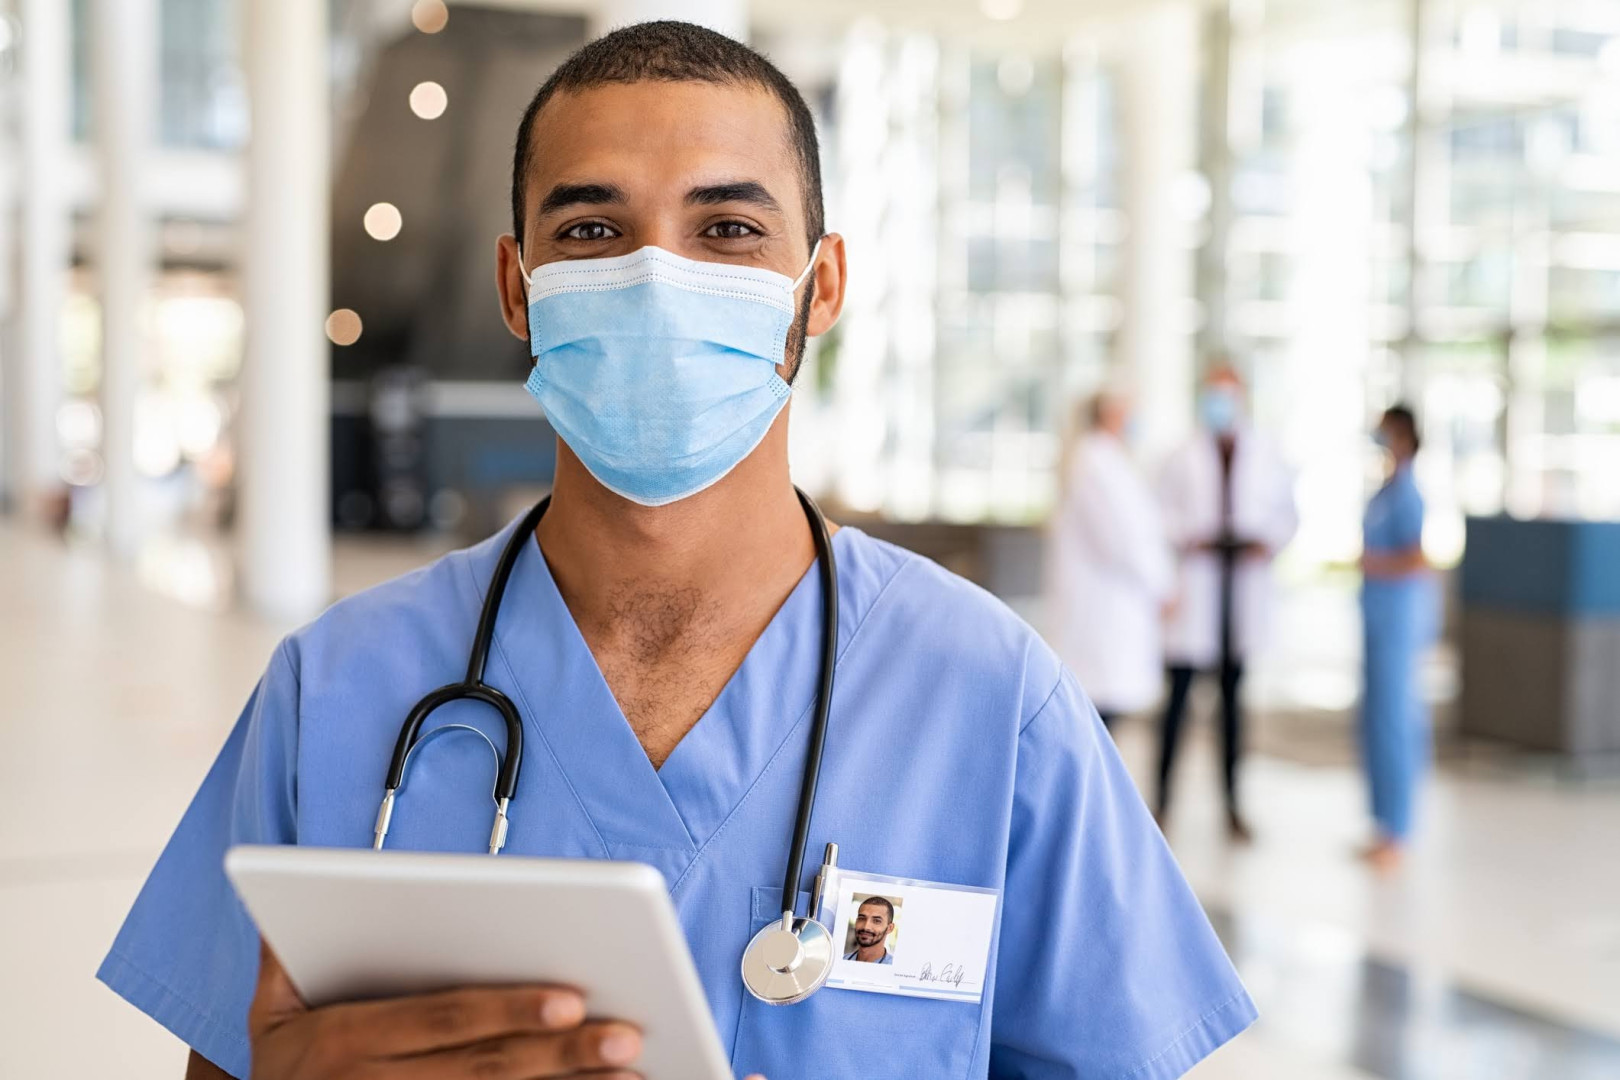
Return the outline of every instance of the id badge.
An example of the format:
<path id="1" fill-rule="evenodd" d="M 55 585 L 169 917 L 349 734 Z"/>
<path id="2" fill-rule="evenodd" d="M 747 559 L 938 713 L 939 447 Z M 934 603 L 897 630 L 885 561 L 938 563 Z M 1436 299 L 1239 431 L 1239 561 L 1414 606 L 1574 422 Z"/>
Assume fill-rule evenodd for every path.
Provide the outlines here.
<path id="1" fill-rule="evenodd" d="M 835 905 L 834 917 L 828 925 L 834 939 L 835 959 L 826 986 L 842 989 L 976 1003 L 982 1001 L 991 946 L 999 914 L 1000 890 L 924 881 L 839 869 L 826 895 Z"/>

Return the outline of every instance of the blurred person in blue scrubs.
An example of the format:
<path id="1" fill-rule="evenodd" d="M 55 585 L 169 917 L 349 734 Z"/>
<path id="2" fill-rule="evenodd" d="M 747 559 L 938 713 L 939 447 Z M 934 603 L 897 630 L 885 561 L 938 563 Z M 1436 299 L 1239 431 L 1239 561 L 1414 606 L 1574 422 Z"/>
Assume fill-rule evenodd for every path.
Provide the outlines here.
<path id="1" fill-rule="evenodd" d="M 1175 584 L 1175 566 L 1152 490 L 1132 459 L 1128 438 L 1132 420 L 1130 398 L 1114 390 L 1103 390 L 1082 406 L 1084 432 L 1064 454 L 1062 495 L 1052 521 L 1049 553 L 1050 615 L 1056 650 L 1085 688 L 1107 726 L 1117 717 L 1147 710 L 1158 699 L 1163 677 L 1162 616 Z"/>
<path id="2" fill-rule="evenodd" d="M 1364 520 L 1363 584 L 1361 600 L 1364 623 L 1364 689 L 1361 714 L 1362 749 L 1377 837 L 1363 855 L 1378 870 L 1395 869 L 1411 831 L 1418 786 L 1429 760 L 1429 722 L 1419 680 L 1421 660 L 1437 629 L 1438 605 L 1435 583 L 1421 545 L 1425 504 L 1415 481 L 1413 463 L 1422 442 L 1414 412 L 1399 404 L 1385 411 L 1373 437 L 1387 457 L 1387 480 L 1369 503 Z"/>
<path id="3" fill-rule="evenodd" d="M 1210 368 L 1198 395 L 1199 430 L 1166 463 L 1160 481 L 1160 505 L 1168 536 L 1178 558 L 1178 584 L 1166 630 L 1165 647 L 1169 687 L 1162 725 L 1155 816 L 1165 825 L 1169 811 L 1172 776 L 1194 677 L 1203 672 L 1217 676 L 1220 693 L 1223 790 L 1229 838 L 1241 843 L 1252 838 L 1240 805 L 1239 778 L 1243 741 L 1241 689 L 1247 661 L 1266 644 L 1273 604 L 1272 562 L 1299 527 L 1291 472 L 1272 443 L 1247 421 L 1244 381 L 1224 357 Z"/>
<path id="4" fill-rule="evenodd" d="M 551 506 L 517 558 L 495 629 L 486 681 L 513 699 L 529 737 L 506 849 L 513 854 L 643 861 L 663 873 L 734 1070 L 784 1079 L 864 1076 L 1176 1078 L 1250 1024 L 1256 1012 L 1078 683 L 1033 631 L 990 595 L 925 560 L 846 526 L 832 536 L 838 572 L 837 670 L 811 840 L 840 842 L 843 868 L 1002 893 L 981 1001 L 965 1003 L 828 988 L 791 1007 L 769 1007 L 746 993 L 738 972 L 745 943 L 785 909 L 778 881 L 799 795 L 820 668 L 822 595 L 814 542 L 788 473 L 788 405 L 807 339 L 833 327 L 846 294 L 844 240 L 824 227 L 816 128 L 802 96 L 762 55 L 705 28 L 668 22 L 629 25 L 584 46 L 542 85 L 521 120 L 512 169 L 513 231 L 496 242 L 496 275 L 503 320 L 536 357 L 528 384 L 560 436 Z M 630 1077 L 641 1049 L 634 1017 L 598 1017 L 577 992 L 546 986 L 471 989 L 421 997 L 307 1009 L 233 894 L 220 865 L 229 845 L 248 842 L 369 848 L 379 794 L 401 720 L 424 692 L 462 677 L 486 587 L 516 523 L 484 542 L 340 603 L 283 641 L 140 894 L 98 974 L 108 985 L 191 1045 L 189 1077 Z M 389 835 L 390 847 L 428 851 L 483 851 L 489 827 L 489 748 L 473 737 L 437 740 L 416 762 Z M 434 713 L 430 725 L 465 723 L 504 737 L 492 710 L 461 702 Z"/>

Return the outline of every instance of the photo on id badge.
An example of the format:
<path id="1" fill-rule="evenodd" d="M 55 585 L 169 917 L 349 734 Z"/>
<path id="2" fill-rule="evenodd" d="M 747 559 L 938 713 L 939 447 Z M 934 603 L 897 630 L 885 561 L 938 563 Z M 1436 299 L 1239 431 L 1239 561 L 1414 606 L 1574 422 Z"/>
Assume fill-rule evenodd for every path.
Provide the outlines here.
<path id="1" fill-rule="evenodd" d="M 850 920 L 846 936 L 844 959 L 862 963 L 893 964 L 899 935 L 899 915 L 903 900 L 899 898 L 859 892 L 854 892 L 855 914 Z"/>
<path id="2" fill-rule="evenodd" d="M 972 1002 L 981 1000 L 1001 895 L 995 890 L 840 870 L 830 894 L 836 904 L 832 925 L 842 936 L 842 946 L 827 985 L 841 989 Z"/>

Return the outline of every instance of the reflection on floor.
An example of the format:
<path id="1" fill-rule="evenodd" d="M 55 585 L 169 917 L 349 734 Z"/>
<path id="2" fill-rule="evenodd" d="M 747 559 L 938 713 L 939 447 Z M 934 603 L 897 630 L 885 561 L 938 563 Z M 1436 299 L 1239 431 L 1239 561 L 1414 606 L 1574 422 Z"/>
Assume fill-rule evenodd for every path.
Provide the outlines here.
<path id="1" fill-rule="evenodd" d="M 1615 1075 L 1620 1006 L 1620 860 L 1614 856 L 1620 785 L 1567 783 L 1546 775 L 1462 764 L 1447 767 L 1425 803 L 1424 832 L 1404 873 L 1386 882 L 1371 878 L 1349 853 L 1364 836 L 1363 796 L 1353 767 L 1298 763 L 1272 727 L 1243 780 L 1257 843 L 1235 851 L 1220 836 L 1213 756 L 1199 731 L 1186 752 L 1170 836 L 1187 873 L 1223 928 L 1264 1015 L 1255 1028 L 1194 1071 L 1195 1080 L 1575 1080 Z M 154 592 L 92 551 L 66 549 L 0 526 L 0 746 L 0 1073 L 0 1077 L 173 1079 L 181 1074 L 185 1052 L 175 1040 L 93 982 L 92 973 L 152 861 L 207 767 L 284 627 L 184 606 Z M 350 589 L 389 575 L 424 556 L 414 548 L 343 546 L 338 576 Z M 1120 746 L 1138 775 L 1152 755 L 1151 731 L 1140 721 L 1123 725 Z"/>
<path id="2" fill-rule="evenodd" d="M 1254 1033 L 1315 1057 L 1341 1062 L 1375 1077 L 1400 1080 L 1437 1077 L 1556 1078 L 1560 1080 L 1610 1080 L 1620 1076 L 1620 1039 L 1564 1022 L 1458 986 L 1442 975 L 1423 975 L 1407 965 L 1369 957 L 1352 938 L 1315 927 L 1291 932 L 1258 916 L 1236 916 L 1216 908 L 1211 918 L 1256 999 L 1262 1015 Z"/>

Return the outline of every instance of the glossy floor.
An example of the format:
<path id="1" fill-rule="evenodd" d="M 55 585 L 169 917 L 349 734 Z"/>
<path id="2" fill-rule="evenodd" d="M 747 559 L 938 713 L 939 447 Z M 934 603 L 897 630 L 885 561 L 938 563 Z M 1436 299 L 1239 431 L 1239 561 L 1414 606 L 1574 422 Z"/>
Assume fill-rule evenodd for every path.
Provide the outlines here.
<path id="1" fill-rule="evenodd" d="M 1263 1010 L 1257 1026 L 1193 1073 L 1200 1080 L 1452 1080 L 1584 1080 L 1620 1073 L 1620 784 L 1561 780 L 1554 774 L 1489 761 L 1448 765 L 1428 795 L 1423 836 L 1402 874 L 1373 878 L 1352 857 L 1364 829 L 1360 782 L 1353 768 L 1319 749 L 1341 735 L 1326 720 L 1314 727 L 1267 722 L 1244 782 L 1257 842 L 1232 849 L 1220 835 L 1210 748 L 1195 737 L 1182 765 L 1172 841 Z M 284 628 L 232 613 L 203 611 L 163 597 L 91 550 L 70 550 L 0 525 L 0 746 L 0 1077 L 177 1077 L 185 1055 L 177 1042 L 95 982 L 91 976 L 141 881 Z M 347 591 L 399 571 L 423 557 L 423 549 L 369 546 L 339 551 L 339 580 Z M 1120 743 L 1134 769 L 1145 765 L 1153 747 L 1147 724 L 1126 722 Z"/>

